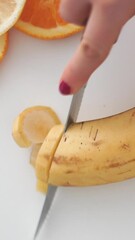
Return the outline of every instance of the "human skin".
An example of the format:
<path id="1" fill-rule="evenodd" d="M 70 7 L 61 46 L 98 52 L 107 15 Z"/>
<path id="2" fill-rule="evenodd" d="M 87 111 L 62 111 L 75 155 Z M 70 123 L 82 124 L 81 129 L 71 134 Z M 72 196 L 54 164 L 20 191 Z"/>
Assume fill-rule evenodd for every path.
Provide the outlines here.
<path id="1" fill-rule="evenodd" d="M 66 21 L 85 26 L 83 36 L 79 46 L 78 47 L 67 65 L 64 70 L 60 79 L 60 83 L 59 88 L 60 92 L 65 95 L 72 94 L 76 93 L 88 80 L 93 72 L 100 66 L 107 57 L 111 49 L 114 44 L 118 39 L 120 33 L 123 27 L 135 14 L 135 0 L 61 0 L 60 11 L 61 15 Z"/>

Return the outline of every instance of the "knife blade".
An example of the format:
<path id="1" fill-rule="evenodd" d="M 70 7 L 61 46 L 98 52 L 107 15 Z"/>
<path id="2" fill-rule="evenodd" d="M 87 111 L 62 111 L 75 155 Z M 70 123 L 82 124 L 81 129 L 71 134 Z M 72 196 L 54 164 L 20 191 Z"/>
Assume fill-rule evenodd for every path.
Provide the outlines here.
<path id="1" fill-rule="evenodd" d="M 79 112 L 83 97 L 85 88 L 86 88 L 86 85 L 84 85 L 77 93 L 73 95 L 72 100 L 70 106 L 69 112 L 67 118 L 64 130 L 65 133 L 67 129 L 68 129 L 69 125 L 77 121 L 77 119 Z"/>
<path id="2" fill-rule="evenodd" d="M 69 125 L 77 121 L 77 119 L 81 104 L 84 92 L 86 86 L 85 84 L 77 93 L 73 95 L 70 106 L 69 111 L 66 122 L 64 130 L 65 133 L 69 126 Z M 36 240 L 36 239 L 45 220 L 47 216 L 53 201 L 57 188 L 58 187 L 49 185 L 47 194 L 42 210 L 38 223 L 34 236 L 34 240 Z"/>
<path id="3" fill-rule="evenodd" d="M 58 187 L 49 185 L 47 194 L 45 200 L 45 202 L 44 202 L 40 217 L 38 223 L 34 236 L 33 240 L 36 240 L 37 237 L 44 222 L 47 216 L 49 210 L 53 201 L 57 188 Z"/>

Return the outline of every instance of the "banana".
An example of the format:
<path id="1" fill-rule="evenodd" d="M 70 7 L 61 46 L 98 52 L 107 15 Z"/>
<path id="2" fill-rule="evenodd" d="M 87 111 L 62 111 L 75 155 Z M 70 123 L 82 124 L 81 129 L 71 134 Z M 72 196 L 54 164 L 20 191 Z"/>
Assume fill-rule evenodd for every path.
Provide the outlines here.
<path id="1" fill-rule="evenodd" d="M 49 171 L 51 166 L 52 160 L 55 150 L 56 150 L 63 133 L 64 127 L 64 126 L 60 124 L 61 125 L 56 125 L 50 130 L 45 139 L 38 152 L 35 164 L 36 174 L 38 180 L 37 181 L 37 190 L 41 191 L 42 192 L 46 192 L 47 190 L 48 181 L 49 175 Z"/>
<path id="2" fill-rule="evenodd" d="M 30 157 L 30 164 L 34 167 L 35 167 L 37 156 L 42 144 L 38 143 L 40 144 L 33 144 L 32 147 Z"/>
<path id="3" fill-rule="evenodd" d="M 46 153 L 51 156 L 48 169 L 45 173 L 45 167 L 48 162 L 48 157 L 43 157 L 41 162 L 44 167 L 42 170 L 41 163 L 39 169 L 39 160 L 36 161 L 36 170 L 38 178 L 43 181 L 52 185 L 61 186 L 87 186 L 111 183 L 121 181 L 135 177 L 135 108 L 132 109 L 117 115 L 101 119 L 85 122 L 72 124 L 64 134 L 59 134 L 59 140 L 56 145 L 56 138 L 47 138 L 48 146 L 55 144 L 55 151 Z M 51 136 L 53 136 L 53 130 L 57 136 L 55 126 L 54 126 L 51 132 Z M 42 150 L 42 154 L 45 154 L 45 144 Z"/>
<path id="4" fill-rule="evenodd" d="M 48 189 L 48 184 L 47 183 L 43 181 L 38 179 L 37 182 L 36 187 L 37 191 L 43 193 L 47 193 Z"/>

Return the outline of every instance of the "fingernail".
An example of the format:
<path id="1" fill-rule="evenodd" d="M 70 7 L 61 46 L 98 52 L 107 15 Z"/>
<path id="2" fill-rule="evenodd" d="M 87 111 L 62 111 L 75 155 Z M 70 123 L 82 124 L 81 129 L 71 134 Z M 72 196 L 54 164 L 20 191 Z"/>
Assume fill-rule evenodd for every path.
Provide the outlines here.
<path id="1" fill-rule="evenodd" d="M 71 93 L 71 89 L 70 86 L 65 82 L 63 81 L 60 83 L 59 90 L 63 95 L 67 95 Z"/>

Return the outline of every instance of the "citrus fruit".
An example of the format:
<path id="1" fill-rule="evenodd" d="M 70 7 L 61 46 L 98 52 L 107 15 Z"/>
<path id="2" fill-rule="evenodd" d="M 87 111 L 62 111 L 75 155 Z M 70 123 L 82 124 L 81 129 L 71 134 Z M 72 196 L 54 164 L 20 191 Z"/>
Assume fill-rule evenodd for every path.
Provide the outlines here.
<path id="1" fill-rule="evenodd" d="M 8 43 L 8 33 L 6 33 L 0 36 L 0 62 L 2 60 L 5 55 L 7 49 Z"/>
<path id="2" fill-rule="evenodd" d="M 0 35 L 1 35 L 7 32 L 15 23 L 18 19 L 20 15 L 26 1 L 27 0 L 0 0 Z"/>
<path id="3" fill-rule="evenodd" d="M 20 30 L 32 36 L 37 37 L 43 39 L 55 39 L 67 37 L 81 30 L 82 28 L 73 24 L 68 23 L 63 20 L 60 16 L 59 14 L 59 10 L 60 0 L 27 0 L 22 13 L 19 20 L 17 22 L 15 26 Z"/>
<path id="4" fill-rule="evenodd" d="M 15 141 L 20 147 L 28 147 L 32 145 L 33 144 L 38 144 L 43 142 L 45 137 L 48 133 L 51 128 L 55 125 L 60 123 L 60 121 L 58 117 L 54 111 L 49 107 L 43 106 L 32 106 L 34 107 L 27 108 L 19 114 L 19 115 L 15 120 L 15 121 L 13 125 L 13 129 L 12 134 Z"/>

